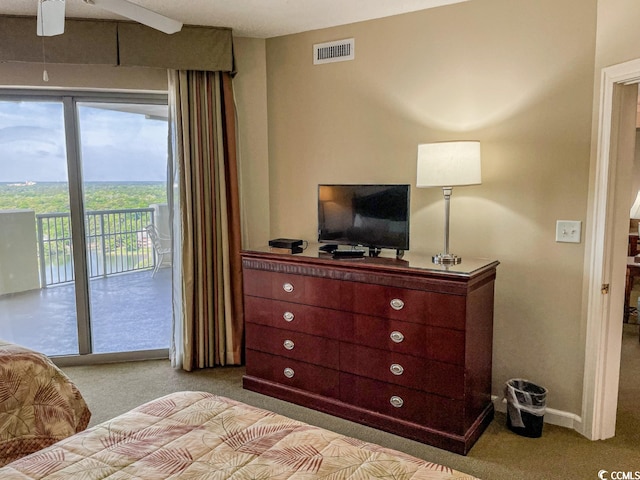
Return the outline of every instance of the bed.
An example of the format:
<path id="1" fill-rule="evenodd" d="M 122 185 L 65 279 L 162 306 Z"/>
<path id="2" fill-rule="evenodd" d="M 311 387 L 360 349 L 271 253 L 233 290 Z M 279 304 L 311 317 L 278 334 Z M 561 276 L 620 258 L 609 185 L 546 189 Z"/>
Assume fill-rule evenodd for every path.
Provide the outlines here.
<path id="1" fill-rule="evenodd" d="M 44 448 L 85 429 L 90 421 L 91 413 L 80 392 L 67 376 L 54 365 L 45 355 L 15 344 L 0 340 L 0 466 L 26 455 Z"/>
<path id="2" fill-rule="evenodd" d="M 31 455 L 18 460 L 0 469 L 0 478 L 29 480 L 80 479 L 226 479 L 344 479 L 387 478 L 420 480 L 471 479 L 475 478 L 451 469 L 373 444 L 351 438 L 230 399 L 204 392 L 177 392 L 152 401 Z"/>

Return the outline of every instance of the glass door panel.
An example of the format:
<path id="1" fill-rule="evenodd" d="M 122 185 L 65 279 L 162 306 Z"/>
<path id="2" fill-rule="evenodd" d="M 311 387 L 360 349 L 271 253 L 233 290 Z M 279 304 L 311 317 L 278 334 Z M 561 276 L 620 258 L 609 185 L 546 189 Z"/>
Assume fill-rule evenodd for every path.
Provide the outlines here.
<path id="1" fill-rule="evenodd" d="M 0 338 L 31 348 L 49 355 L 70 355 L 79 353 L 74 270 L 71 239 L 69 187 L 65 141 L 64 110 L 62 102 L 0 100 Z"/>
<path id="2" fill-rule="evenodd" d="M 108 353 L 169 348 L 172 312 L 170 255 L 158 255 L 150 236 L 150 230 L 158 233 L 164 249 L 169 246 L 169 214 L 167 202 L 167 105 L 119 103 L 79 102 L 77 108 L 85 224 L 87 269 L 89 278 L 89 295 L 92 347 L 93 353 Z"/>

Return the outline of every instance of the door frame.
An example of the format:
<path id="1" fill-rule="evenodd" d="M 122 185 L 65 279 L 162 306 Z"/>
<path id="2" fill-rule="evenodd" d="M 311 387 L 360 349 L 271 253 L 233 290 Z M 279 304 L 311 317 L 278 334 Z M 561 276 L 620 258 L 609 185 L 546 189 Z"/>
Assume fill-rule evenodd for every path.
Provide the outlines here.
<path id="1" fill-rule="evenodd" d="M 616 259 L 615 224 L 612 220 L 615 209 L 621 206 L 615 197 L 616 147 L 611 136 L 616 134 L 616 118 L 620 111 L 620 104 L 616 102 L 616 90 L 619 86 L 638 83 L 640 79 L 640 58 L 628 62 L 604 68 L 601 75 L 598 127 L 593 190 L 589 211 L 589 229 L 587 233 L 587 244 L 590 249 L 585 257 L 587 314 L 583 392 L 581 433 L 592 440 L 606 439 L 615 435 L 622 336 L 622 311 L 624 287 L 624 271 L 627 262 Z M 611 286 L 607 293 L 602 292 L 605 285 Z"/>

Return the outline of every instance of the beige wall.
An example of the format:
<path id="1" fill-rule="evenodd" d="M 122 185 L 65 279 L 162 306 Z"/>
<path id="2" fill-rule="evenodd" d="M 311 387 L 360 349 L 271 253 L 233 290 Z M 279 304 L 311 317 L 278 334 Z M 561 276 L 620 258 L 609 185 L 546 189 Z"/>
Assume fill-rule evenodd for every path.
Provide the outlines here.
<path id="1" fill-rule="evenodd" d="M 640 17 L 640 3 L 634 0 L 598 0 L 597 16 L 598 14 L 596 61 L 596 71 L 598 75 L 601 68 L 640 58 L 640 30 L 637 25 Z"/>
<path id="2" fill-rule="evenodd" d="M 270 224 L 269 201 L 269 169 L 267 127 L 266 55 L 265 48 L 266 43 L 264 39 L 234 37 L 234 51 L 237 73 L 233 81 L 238 116 L 241 195 L 243 231 L 243 246 L 264 243 L 269 236 Z"/>
<path id="3" fill-rule="evenodd" d="M 483 185 L 454 189 L 451 218 L 451 250 L 463 256 L 484 256 L 500 260 L 496 290 L 493 393 L 501 396 L 504 382 L 511 377 L 526 377 L 549 388 L 548 407 L 581 414 L 584 341 L 580 336 L 584 245 L 555 243 L 555 220 L 585 220 L 588 191 L 596 14 L 596 0 L 540 0 L 533 2 L 506 0 L 477 0 L 427 11 L 266 40 L 267 70 L 271 236 L 316 238 L 316 189 L 318 183 L 366 182 L 415 183 L 416 152 L 418 143 L 454 139 L 479 139 L 483 146 Z M 434 253 L 442 250 L 443 203 L 441 190 L 412 188 L 411 250 Z M 312 44 L 320 42 L 355 37 L 355 61 L 312 66 Z"/>

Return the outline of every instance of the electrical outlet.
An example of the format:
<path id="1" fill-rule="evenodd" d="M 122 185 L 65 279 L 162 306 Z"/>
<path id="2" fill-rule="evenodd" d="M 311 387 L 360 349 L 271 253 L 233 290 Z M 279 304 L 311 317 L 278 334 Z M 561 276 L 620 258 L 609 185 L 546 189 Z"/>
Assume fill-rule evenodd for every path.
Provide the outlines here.
<path id="1" fill-rule="evenodd" d="M 576 221 L 558 220 L 556 226 L 556 242 L 575 243 L 581 243 L 581 221 Z"/>

